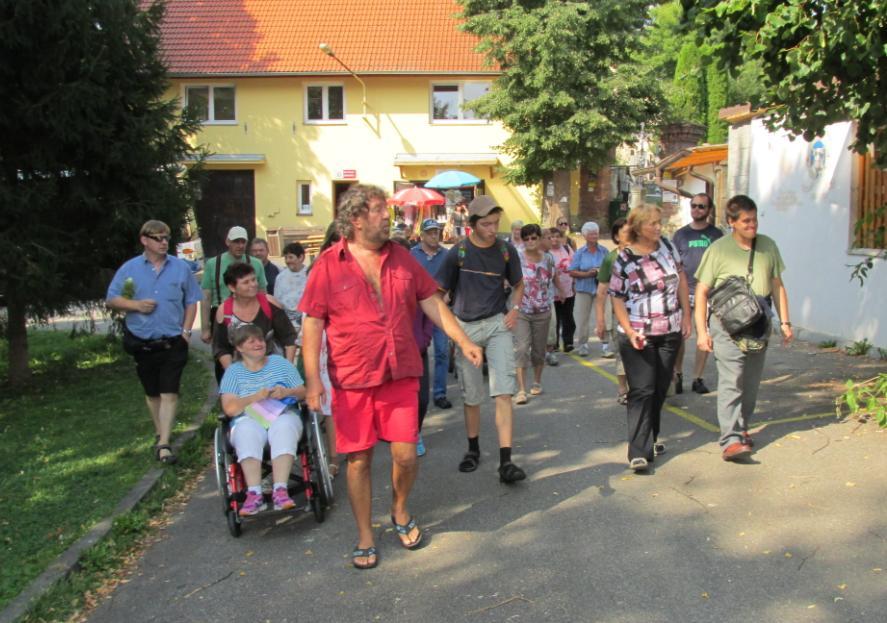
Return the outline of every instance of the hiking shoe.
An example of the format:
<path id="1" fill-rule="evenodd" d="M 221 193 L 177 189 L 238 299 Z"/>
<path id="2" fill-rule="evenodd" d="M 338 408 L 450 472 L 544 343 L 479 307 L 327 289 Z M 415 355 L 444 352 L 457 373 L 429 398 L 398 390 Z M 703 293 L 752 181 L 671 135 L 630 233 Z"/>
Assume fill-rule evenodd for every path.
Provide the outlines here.
<path id="1" fill-rule="evenodd" d="M 723 461 L 737 461 L 745 459 L 751 455 L 753 450 L 750 446 L 744 443 L 734 442 L 726 447 L 723 451 L 722 455 Z"/>
<path id="2" fill-rule="evenodd" d="M 272 497 L 275 510 L 287 510 L 295 507 L 295 503 L 288 494 L 286 487 L 279 487 L 274 490 Z"/>
<path id="3" fill-rule="evenodd" d="M 267 508 L 263 495 L 248 490 L 246 499 L 239 512 L 240 516 L 251 516 L 263 511 Z"/>
<path id="4" fill-rule="evenodd" d="M 501 464 L 498 470 L 500 482 L 507 484 L 512 484 L 516 482 L 524 480 L 526 477 L 526 473 L 520 467 L 509 461 L 508 462 Z"/>
<path id="5" fill-rule="evenodd" d="M 440 396 L 442 397 L 434 398 L 434 405 L 440 409 L 449 409 L 453 407 L 452 403 L 444 396 Z"/>
<path id="6" fill-rule="evenodd" d="M 703 378 L 696 378 L 692 383 L 692 389 L 695 393 L 702 394 L 706 394 L 710 392 L 709 388 L 704 384 Z"/>
<path id="7" fill-rule="evenodd" d="M 608 348 L 604 348 L 602 352 L 602 357 L 606 359 L 610 359 L 615 358 L 615 353 Z"/>
<path id="8" fill-rule="evenodd" d="M 589 350 L 587 345 L 583 343 L 577 350 L 577 354 L 582 357 L 587 357 L 589 354 Z"/>
<path id="9" fill-rule="evenodd" d="M 416 446 L 416 453 L 419 458 L 425 455 L 427 451 L 423 441 L 421 434 L 420 433 Z"/>

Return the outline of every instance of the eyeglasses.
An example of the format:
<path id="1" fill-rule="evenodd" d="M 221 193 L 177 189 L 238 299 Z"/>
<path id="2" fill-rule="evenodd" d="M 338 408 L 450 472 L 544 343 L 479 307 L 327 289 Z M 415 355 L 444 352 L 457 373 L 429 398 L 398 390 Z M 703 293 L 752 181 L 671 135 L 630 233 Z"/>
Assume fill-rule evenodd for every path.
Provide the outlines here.
<path id="1" fill-rule="evenodd" d="M 568 223 L 566 222 L 559 222 L 558 221 L 557 226 L 568 226 Z"/>
<path id="2" fill-rule="evenodd" d="M 709 206 L 705 204 L 691 203 L 690 207 L 692 208 L 690 209 L 708 209 Z"/>
<path id="3" fill-rule="evenodd" d="M 167 235 L 161 235 L 145 234 L 145 237 L 149 238 L 153 240 L 158 243 L 169 242 L 171 236 Z"/>

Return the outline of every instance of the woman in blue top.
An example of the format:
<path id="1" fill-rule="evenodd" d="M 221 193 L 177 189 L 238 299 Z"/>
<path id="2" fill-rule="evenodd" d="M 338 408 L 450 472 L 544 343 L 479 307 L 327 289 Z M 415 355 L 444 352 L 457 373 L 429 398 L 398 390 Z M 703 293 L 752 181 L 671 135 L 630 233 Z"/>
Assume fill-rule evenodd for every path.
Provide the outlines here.
<path id="1" fill-rule="evenodd" d="M 265 399 L 305 398 L 305 388 L 299 373 L 291 363 L 279 355 L 267 355 L 263 330 L 254 324 L 243 324 L 233 332 L 233 341 L 238 360 L 227 368 L 221 382 L 220 391 L 223 412 L 232 419 L 230 439 L 236 451 L 248 489 L 246 499 L 240 511 L 243 516 L 253 515 L 266 509 L 261 486 L 261 465 L 265 444 L 270 444 L 273 480 L 273 503 L 276 510 L 293 508 L 295 504 L 288 494 L 287 485 L 294 461 L 297 445 L 302 433 L 302 423 L 298 413 L 292 409 L 286 409 L 273 420 L 267 429 L 257 420 L 245 414 L 247 407 Z"/>
<path id="2" fill-rule="evenodd" d="M 597 289 L 597 276 L 599 268 L 608 253 L 608 249 L 598 244 L 599 234 L 599 228 L 596 223 L 589 221 L 582 226 L 581 232 L 586 241 L 586 245 L 578 249 L 573 256 L 569 269 L 569 275 L 575 279 L 575 296 L 573 312 L 576 329 L 576 337 L 577 353 L 584 357 L 589 355 L 588 340 L 590 336 L 591 319 L 594 308 L 594 299 Z"/>

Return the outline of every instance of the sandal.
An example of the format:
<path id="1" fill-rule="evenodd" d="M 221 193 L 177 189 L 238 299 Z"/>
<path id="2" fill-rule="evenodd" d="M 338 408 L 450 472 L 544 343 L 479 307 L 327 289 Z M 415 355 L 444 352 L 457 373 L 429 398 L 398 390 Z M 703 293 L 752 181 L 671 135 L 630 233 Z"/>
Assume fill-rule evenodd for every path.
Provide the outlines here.
<path id="1" fill-rule="evenodd" d="M 649 463 L 644 457 L 638 457 L 630 460 L 629 468 L 637 472 L 642 471 L 646 471 L 649 467 Z"/>
<path id="2" fill-rule="evenodd" d="M 628 401 L 628 392 L 623 392 L 618 395 L 617 399 L 617 403 L 621 405 L 627 405 Z"/>
<path id="3" fill-rule="evenodd" d="M 526 477 L 526 473 L 520 468 L 510 461 L 501 465 L 498 470 L 501 483 L 512 484 L 516 482 L 524 480 Z"/>
<path id="4" fill-rule="evenodd" d="M 331 462 L 328 467 L 329 467 L 329 471 L 331 478 L 336 478 L 338 474 L 340 469 L 339 464 Z"/>
<path id="5" fill-rule="evenodd" d="M 412 550 L 416 549 L 422 541 L 423 533 L 419 527 L 414 517 L 411 516 L 408 522 L 402 525 L 397 523 L 393 515 L 391 517 L 392 523 L 398 535 L 401 544 L 405 549 Z M 405 542 L 401 537 L 405 537 L 409 538 L 409 535 L 415 528 L 418 532 L 416 538 L 410 543 Z"/>
<path id="6" fill-rule="evenodd" d="M 375 546 L 363 549 L 356 546 L 351 555 L 352 559 L 352 565 L 359 570 L 365 570 L 375 568 L 378 563 L 378 552 Z M 363 564 L 357 563 L 357 558 L 365 558 L 369 559 L 370 557 L 374 557 L 373 561 Z"/>
<path id="7" fill-rule="evenodd" d="M 467 451 L 464 456 L 458 467 L 459 471 L 465 473 L 472 472 L 476 470 L 479 464 L 480 457 L 479 452 Z"/>
<path id="8" fill-rule="evenodd" d="M 534 383 L 530 391 L 530 395 L 537 396 L 543 393 L 542 386 L 538 383 Z"/>
<path id="9" fill-rule="evenodd" d="M 526 393 L 523 391 L 518 391 L 515 395 L 515 404 L 521 405 L 526 404 L 528 401 Z"/>
<path id="10" fill-rule="evenodd" d="M 164 464 L 169 465 L 175 464 L 177 461 L 177 456 L 172 453 L 172 449 L 170 445 L 166 444 L 159 444 L 154 447 L 156 460 Z M 166 450 L 170 453 L 165 456 L 160 457 L 160 453 L 162 450 Z"/>

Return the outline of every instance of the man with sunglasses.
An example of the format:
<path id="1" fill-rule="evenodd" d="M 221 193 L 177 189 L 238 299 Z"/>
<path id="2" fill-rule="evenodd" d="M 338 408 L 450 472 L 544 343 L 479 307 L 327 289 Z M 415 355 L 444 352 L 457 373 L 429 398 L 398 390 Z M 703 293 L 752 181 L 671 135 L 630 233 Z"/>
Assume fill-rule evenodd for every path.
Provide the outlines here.
<path id="1" fill-rule="evenodd" d="M 675 232 L 673 239 L 684 265 L 684 270 L 687 277 L 690 294 L 691 316 L 694 308 L 694 295 L 697 281 L 695 275 L 703 256 L 712 243 L 723 236 L 723 232 L 709 222 L 715 204 L 707 193 L 698 193 L 691 198 L 691 222 Z M 697 348 L 694 363 L 692 389 L 695 393 L 706 394 L 710 391 L 704 383 L 702 376 L 707 359 L 708 353 Z M 683 340 L 679 349 L 676 360 L 674 381 L 675 393 L 683 393 L 683 378 L 682 369 L 686 340 Z"/>
<path id="2" fill-rule="evenodd" d="M 170 241 L 170 229 L 164 222 L 149 219 L 140 229 L 140 239 L 144 252 L 123 264 L 115 275 L 107 291 L 106 304 L 111 309 L 124 312 L 124 348 L 134 357 L 138 376 L 144 388 L 148 408 L 154 424 L 156 436 L 155 457 L 164 464 L 175 464 L 176 456 L 172 453 L 169 443 L 176 411 L 181 375 L 188 358 L 188 345 L 199 302 L 202 297 L 200 289 L 187 263 L 167 253 Z"/>

